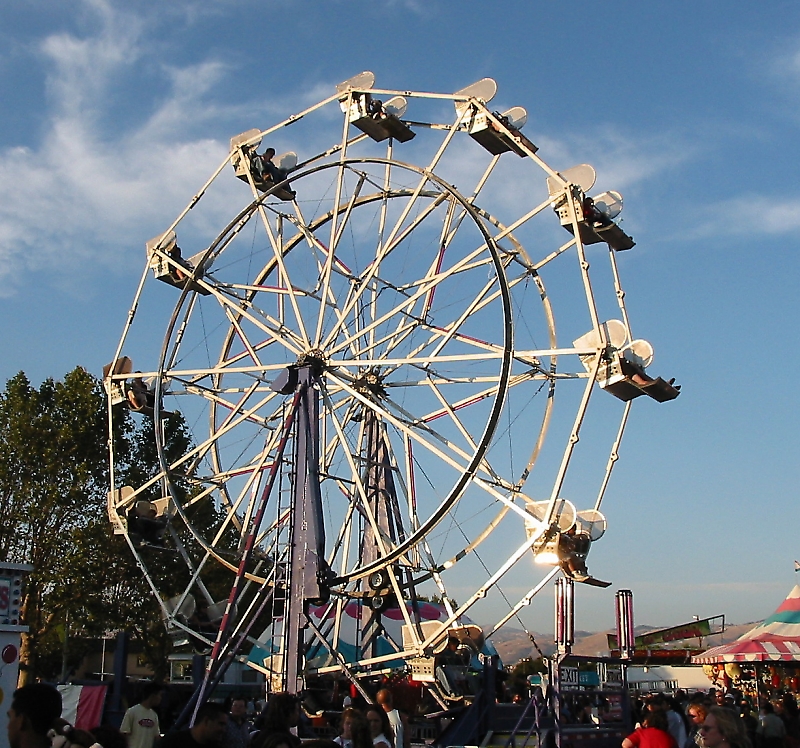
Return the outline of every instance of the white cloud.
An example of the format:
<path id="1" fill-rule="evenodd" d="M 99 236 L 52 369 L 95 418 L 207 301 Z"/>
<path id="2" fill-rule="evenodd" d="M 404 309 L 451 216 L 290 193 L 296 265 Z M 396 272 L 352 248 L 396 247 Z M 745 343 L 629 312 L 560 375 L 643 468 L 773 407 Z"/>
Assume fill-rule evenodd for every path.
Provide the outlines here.
<path id="1" fill-rule="evenodd" d="M 800 196 L 788 197 L 783 196 L 778 198 L 765 195 L 751 194 L 733 198 L 703 207 L 701 215 L 707 218 L 698 221 L 695 237 L 705 237 L 716 235 L 749 235 L 755 233 L 778 235 L 794 232 L 800 227 Z"/>
<path id="2" fill-rule="evenodd" d="M 91 31 L 82 34 L 60 31 L 43 38 L 37 49 L 45 71 L 47 97 L 41 104 L 41 142 L 0 149 L 0 293 L 13 293 L 26 274 L 57 265 L 59 275 L 83 275 L 94 265 L 106 271 L 122 262 L 124 272 L 141 265 L 144 241 L 167 226 L 226 157 L 229 136 L 249 127 L 272 123 L 328 97 L 335 89 L 335 81 L 317 84 L 300 94 L 270 96 L 267 102 L 243 99 L 233 104 L 214 98 L 220 86 L 234 79 L 234 70 L 212 58 L 182 67 L 153 64 L 155 54 L 149 43 L 151 28 L 160 21 L 127 10 L 108 0 L 83 0 Z M 203 233 L 228 222 L 232 214 L 229 197 L 240 207 L 242 185 L 231 179 L 215 183 L 204 199 L 203 211 L 192 212 L 195 228 Z M 143 120 L 115 112 L 115 103 L 131 79 L 157 75 L 158 90 L 127 104 L 147 113 Z M 193 3 L 185 3 L 169 12 L 192 11 Z M 218 137 L 217 132 L 229 122 L 234 129 Z"/>
<path id="3" fill-rule="evenodd" d="M 133 126 L 114 113 L 114 96 L 120 94 L 120 81 L 146 67 L 152 76 L 153 50 L 148 47 L 150 20 L 105 0 L 84 0 L 84 7 L 96 21 L 95 31 L 79 36 L 61 31 L 43 39 L 39 49 L 46 68 L 47 98 L 43 105 L 41 144 L 0 149 L 0 278 L 5 293 L 12 292 L 24 274 L 57 263 L 61 274 L 80 271 L 93 264 L 108 268 L 124 260 L 126 270 L 140 265 L 143 240 L 164 228 L 227 155 L 227 135 L 217 138 L 218 127 L 233 120 L 251 126 L 272 122 L 329 96 L 337 81 L 321 82 L 300 94 L 270 96 L 267 103 L 245 100 L 235 105 L 215 103 L 214 92 L 234 75 L 224 63 L 209 58 L 185 67 L 155 67 L 162 90 L 141 105 L 149 114 Z M 667 136 L 639 140 L 607 127 L 583 131 L 580 136 L 531 134 L 550 165 L 561 170 L 581 161 L 592 161 L 599 171 L 599 189 L 627 189 L 683 162 L 690 152 L 678 138 Z M 242 186 L 231 179 L 204 198 L 204 212 L 195 219 L 211 228 L 217 218 L 232 216 L 226 198 Z M 530 208 L 531 192 L 519 189 L 519 182 L 499 174 L 496 201 L 505 203 L 519 215 Z M 476 183 L 476 165 L 466 158 L 454 167 L 454 180 L 466 190 Z M 328 135 L 304 131 L 304 149 L 329 147 Z M 536 194 L 544 189 L 544 175 L 534 174 Z M 337 106 L 323 112 L 323 118 L 338 117 Z"/>
<path id="4" fill-rule="evenodd" d="M 93 260 L 107 267 L 119 260 L 121 248 L 130 249 L 129 236 L 149 236 L 188 202 L 192 189 L 202 184 L 227 153 L 227 142 L 194 136 L 190 126 L 214 117 L 217 111 L 205 101 L 207 93 L 222 78 L 224 67 L 212 61 L 181 69 L 164 70 L 169 92 L 143 124 L 132 130 L 114 127 L 111 99 L 117 78 L 137 65 L 147 52 L 143 43 L 143 21 L 100 0 L 92 0 L 86 5 L 100 19 L 99 32 L 81 38 L 67 33 L 52 34 L 39 46 L 46 65 L 47 93 L 41 144 L 0 150 L 0 279 L 7 294 L 25 271 L 57 266 L 61 275 Z"/>
<path id="5" fill-rule="evenodd" d="M 624 190 L 650 180 L 655 176 L 680 167 L 696 155 L 697 147 L 680 135 L 665 133 L 647 136 L 635 136 L 609 126 L 594 127 L 588 126 L 577 136 L 571 136 L 561 133 L 557 136 L 543 135 L 537 137 L 537 144 L 547 154 L 550 165 L 560 170 L 581 163 L 587 162 L 594 166 L 598 175 L 597 191 L 608 189 Z"/>
<path id="6" fill-rule="evenodd" d="M 105 2 L 97 0 L 87 4 L 100 16 L 102 32 L 94 37 L 81 38 L 65 33 L 51 35 L 42 42 L 41 51 L 50 62 L 48 77 L 48 91 L 62 117 L 87 116 L 102 106 L 103 95 L 113 74 L 121 67 L 135 61 L 139 53 L 137 39 L 141 30 L 141 23 L 133 16 L 116 12 Z"/>

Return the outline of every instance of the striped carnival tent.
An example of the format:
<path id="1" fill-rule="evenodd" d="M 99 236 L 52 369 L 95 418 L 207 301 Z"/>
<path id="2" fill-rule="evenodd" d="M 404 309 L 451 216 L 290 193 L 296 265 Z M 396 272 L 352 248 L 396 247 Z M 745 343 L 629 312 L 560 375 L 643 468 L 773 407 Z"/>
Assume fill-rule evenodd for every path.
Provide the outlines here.
<path id="1" fill-rule="evenodd" d="M 713 664 L 733 662 L 737 663 L 783 661 L 800 661 L 800 586 L 796 585 L 775 612 L 762 623 L 756 626 L 733 642 L 712 648 L 691 658 L 694 664 Z"/>

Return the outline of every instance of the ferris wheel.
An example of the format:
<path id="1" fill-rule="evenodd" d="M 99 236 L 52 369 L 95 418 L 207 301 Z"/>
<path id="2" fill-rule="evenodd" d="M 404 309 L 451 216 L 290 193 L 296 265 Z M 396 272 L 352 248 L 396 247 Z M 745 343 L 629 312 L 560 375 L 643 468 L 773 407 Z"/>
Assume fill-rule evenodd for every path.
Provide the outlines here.
<path id="1" fill-rule="evenodd" d="M 266 674 L 272 688 L 296 692 L 310 674 L 341 673 L 356 681 L 404 664 L 446 699 L 453 695 L 437 680 L 435 656 L 451 636 L 478 651 L 484 639 L 469 615 L 499 593 L 496 628 L 517 614 L 559 570 L 577 581 L 603 585 L 586 568 L 586 553 L 606 528 L 600 509 L 633 399 L 642 394 L 663 402 L 679 395 L 673 384 L 647 374 L 653 348 L 632 336 L 615 255 L 635 244 L 616 221 L 622 198 L 613 191 L 589 198 L 596 174 L 586 165 L 558 172 L 539 157 L 537 146 L 521 132 L 528 114 L 519 106 L 500 113 L 489 107 L 497 86 L 488 78 L 450 95 L 377 89 L 371 72 L 341 83 L 328 98 L 265 129 L 251 129 L 231 139 L 229 155 L 176 219 L 146 244 L 147 263 L 113 360 L 103 373 L 114 422 L 123 404 L 153 421 L 159 468 L 136 485 L 125 485 L 120 457 L 113 454 L 109 517 L 138 559 L 177 641 L 211 649 L 209 673 L 234 657 Z M 500 590 L 520 566 L 530 578 L 533 558 L 551 566 L 516 601 Z M 167 429 L 178 411 L 190 438 L 177 454 Z M 596 474 L 569 481 L 584 456 Z M 602 447 L 577 447 L 585 427 Z"/>

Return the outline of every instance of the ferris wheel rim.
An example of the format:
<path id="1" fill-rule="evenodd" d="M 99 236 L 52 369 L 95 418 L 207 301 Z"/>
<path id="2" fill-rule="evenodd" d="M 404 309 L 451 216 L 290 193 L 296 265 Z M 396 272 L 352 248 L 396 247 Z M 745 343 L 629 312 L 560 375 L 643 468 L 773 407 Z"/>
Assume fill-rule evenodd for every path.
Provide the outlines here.
<path id="1" fill-rule="evenodd" d="M 429 531 L 436 526 L 459 500 L 478 469 L 489 447 L 504 407 L 513 357 L 513 326 L 510 294 L 502 259 L 503 251 L 485 227 L 483 220 L 488 220 L 488 214 L 479 210 L 453 186 L 428 170 L 396 159 L 373 157 L 352 157 L 339 162 L 320 164 L 293 175 L 293 181 L 328 169 L 370 164 L 401 168 L 424 177 L 437 185 L 441 191 L 439 195 L 448 195 L 457 202 L 482 235 L 491 259 L 498 285 L 503 316 L 503 348 L 500 358 L 500 370 L 493 404 L 476 449 L 460 477 L 436 509 L 409 537 L 380 559 L 353 572 L 337 577 L 332 583 L 355 581 L 392 564 L 421 542 Z M 176 495 L 159 435 L 156 439 L 161 469 L 167 477 L 168 487 L 177 511 L 195 539 L 204 550 L 228 568 L 234 570 L 234 565 L 222 558 L 188 519 Z M 208 247 L 200 264 L 204 264 L 216 249 L 223 244 L 237 224 L 250 220 L 270 195 L 266 193 L 257 197 L 234 218 Z M 156 381 L 158 387 L 167 373 L 164 368 L 170 342 L 183 305 L 191 291 L 186 286 L 182 291 L 165 334 Z M 388 197 L 408 197 L 414 192 L 404 188 L 396 192 L 371 194 L 356 205 L 367 204 Z M 330 221 L 336 208 L 308 224 L 307 229 L 315 231 Z M 285 256 L 303 242 L 304 236 L 299 232 L 284 252 Z M 257 277 L 256 281 L 265 277 L 275 268 L 276 259 L 267 263 Z M 156 407 L 160 409 L 160 399 L 157 392 Z M 233 331 L 229 329 L 228 340 L 232 339 Z M 253 577 L 253 581 L 266 581 L 259 577 Z M 258 291 L 250 291 L 251 299 Z M 224 376 L 224 371 L 215 376 Z"/>

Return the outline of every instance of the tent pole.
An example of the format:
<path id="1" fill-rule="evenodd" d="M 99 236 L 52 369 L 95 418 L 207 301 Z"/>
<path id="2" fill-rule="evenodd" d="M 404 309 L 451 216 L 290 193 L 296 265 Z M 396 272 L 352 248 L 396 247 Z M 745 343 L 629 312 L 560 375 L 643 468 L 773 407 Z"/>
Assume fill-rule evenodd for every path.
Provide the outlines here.
<path id="1" fill-rule="evenodd" d="M 759 665 L 758 661 L 755 661 L 754 664 L 756 684 L 756 708 L 760 710 L 760 688 Z"/>

